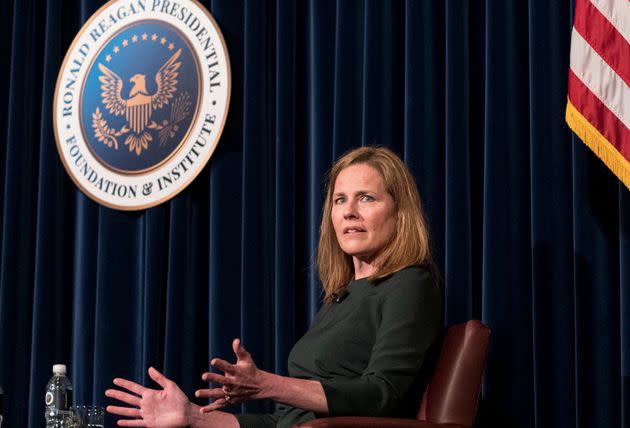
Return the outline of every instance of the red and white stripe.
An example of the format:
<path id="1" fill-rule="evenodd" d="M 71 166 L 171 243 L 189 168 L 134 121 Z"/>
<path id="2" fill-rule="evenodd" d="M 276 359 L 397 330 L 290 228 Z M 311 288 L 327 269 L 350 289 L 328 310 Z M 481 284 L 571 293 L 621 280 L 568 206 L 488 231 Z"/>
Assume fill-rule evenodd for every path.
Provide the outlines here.
<path id="1" fill-rule="evenodd" d="M 568 101 L 630 162 L 630 0 L 576 0 L 575 18 L 571 41 Z"/>

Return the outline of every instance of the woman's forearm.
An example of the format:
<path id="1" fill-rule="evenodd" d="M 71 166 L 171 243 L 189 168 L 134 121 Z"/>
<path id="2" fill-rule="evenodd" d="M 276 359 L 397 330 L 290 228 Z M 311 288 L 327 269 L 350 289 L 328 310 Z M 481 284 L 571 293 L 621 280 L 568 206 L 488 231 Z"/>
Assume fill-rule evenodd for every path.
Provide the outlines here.
<path id="1" fill-rule="evenodd" d="M 215 388 L 198 390 L 195 396 L 210 398 L 214 400 L 210 405 L 202 407 L 204 412 L 209 413 L 231 404 L 237 404 L 254 399 L 269 399 L 276 402 L 324 415 L 328 415 L 328 403 L 321 382 L 281 376 L 259 369 L 254 362 L 251 356 L 242 345 L 239 339 L 234 339 L 232 346 L 237 359 L 236 365 L 218 358 L 211 359 L 211 365 L 225 374 L 207 372 L 202 375 L 202 380 L 216 384 Z"/>
<path id="2" fill-rule="evenodd" d="M 321 383 L 317 381 L 282 376 L 267 372 L 261 370 L 262 378 L 261 398 L 271 399 L 273 401 L 313 412 L 320 415 L 328 415 L 328 403 Z"/>
<path id="3" fill-rule="evenodd" d="M 187 417 L 188 423 L 188 427 L 193 428 L 239 428 L 239 424 L 235 416 L 229 413 L 219 411 L 215 411 L 208 413 L 201 413 L 201 406 L 191 403 L 189 408 L 189 412 Z"/>

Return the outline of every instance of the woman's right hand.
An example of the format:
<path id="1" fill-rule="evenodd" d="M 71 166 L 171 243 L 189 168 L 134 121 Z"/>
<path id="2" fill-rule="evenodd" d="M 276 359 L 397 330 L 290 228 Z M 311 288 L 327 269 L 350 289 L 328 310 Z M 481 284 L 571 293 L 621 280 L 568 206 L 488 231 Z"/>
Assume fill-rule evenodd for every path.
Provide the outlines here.
<path id="1" fill-rule="evenodd" d="M 151 366 L 148 371 L 149 376 L 164 389 L 150 389 L 131 381 L 120 378 L 113 379 L 113 383 L 121 389 L 109 389 L 104 392 L 106 396 L 120 401 L 130 406 L 107 406 L 107 412 L 127 418 L 118 420 L 118 426 L 166 428 L 184 427 L 190 424 L 191 414 L 195 407 L 175 382 L 171 381 Z"/>

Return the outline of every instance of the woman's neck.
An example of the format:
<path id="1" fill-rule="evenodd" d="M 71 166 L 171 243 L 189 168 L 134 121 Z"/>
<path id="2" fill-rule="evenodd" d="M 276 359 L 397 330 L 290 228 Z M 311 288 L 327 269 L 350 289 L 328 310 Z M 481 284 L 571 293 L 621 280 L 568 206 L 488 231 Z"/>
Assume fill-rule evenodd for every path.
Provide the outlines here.
<path id="1" fill-rule="evenodd" d="M 356 280 L 369 277 L 375 274 L 378 270 L 375 261 L 369 262 L 363 261 L 353 256 L 354 272 L 354 277 Z"/>

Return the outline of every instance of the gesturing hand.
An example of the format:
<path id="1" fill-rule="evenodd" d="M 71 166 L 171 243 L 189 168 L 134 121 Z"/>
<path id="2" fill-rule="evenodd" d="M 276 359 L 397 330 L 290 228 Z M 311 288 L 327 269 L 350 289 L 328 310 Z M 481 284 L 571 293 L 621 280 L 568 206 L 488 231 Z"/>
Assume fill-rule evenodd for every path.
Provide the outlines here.
<path id="1" fill-rule="evenodd" d="M 167 378 L 151 366 L 148 371 L 149 376 L 164 389 L 157 390 L 148 388 L 126 379 L 117 378 L 112 381 L 115 385 L 130 392 L 130 393 L 116 389 L 109 389 L 105 391 L 105 395 L 134 407 L 118 406 L 107 406 L 107 412 L 131 419 L 119 419 L 118 425 L 123 426 L 166 428 L 185 427 L 189 422 L 189 417 L 192 406 L 189 400 L 176 383 Z"/>
<path id="2" fill-rule="evenodd" d="M 224 372 L 224 375 L 207 372 L 201 376 L 204 381 L 211 382 L 221 386 L 220 387 L 209 389 L 202 389 L 195 392 L 196 397 L 205 397 L 215 399 L 212 403 L 202 408 L 202 412 L 209 412 L 229 405 L 238 404 L 248 400 L 262 398 L 263 384 L 266 372 L 258 369 L 250 354 L 245 349 L 238 338 L 233 340 L 233 350 L 237 358 L 236 364 L 231 364 L 223 360 L 215 358 L 211 361 L 211 365 Z"/>

